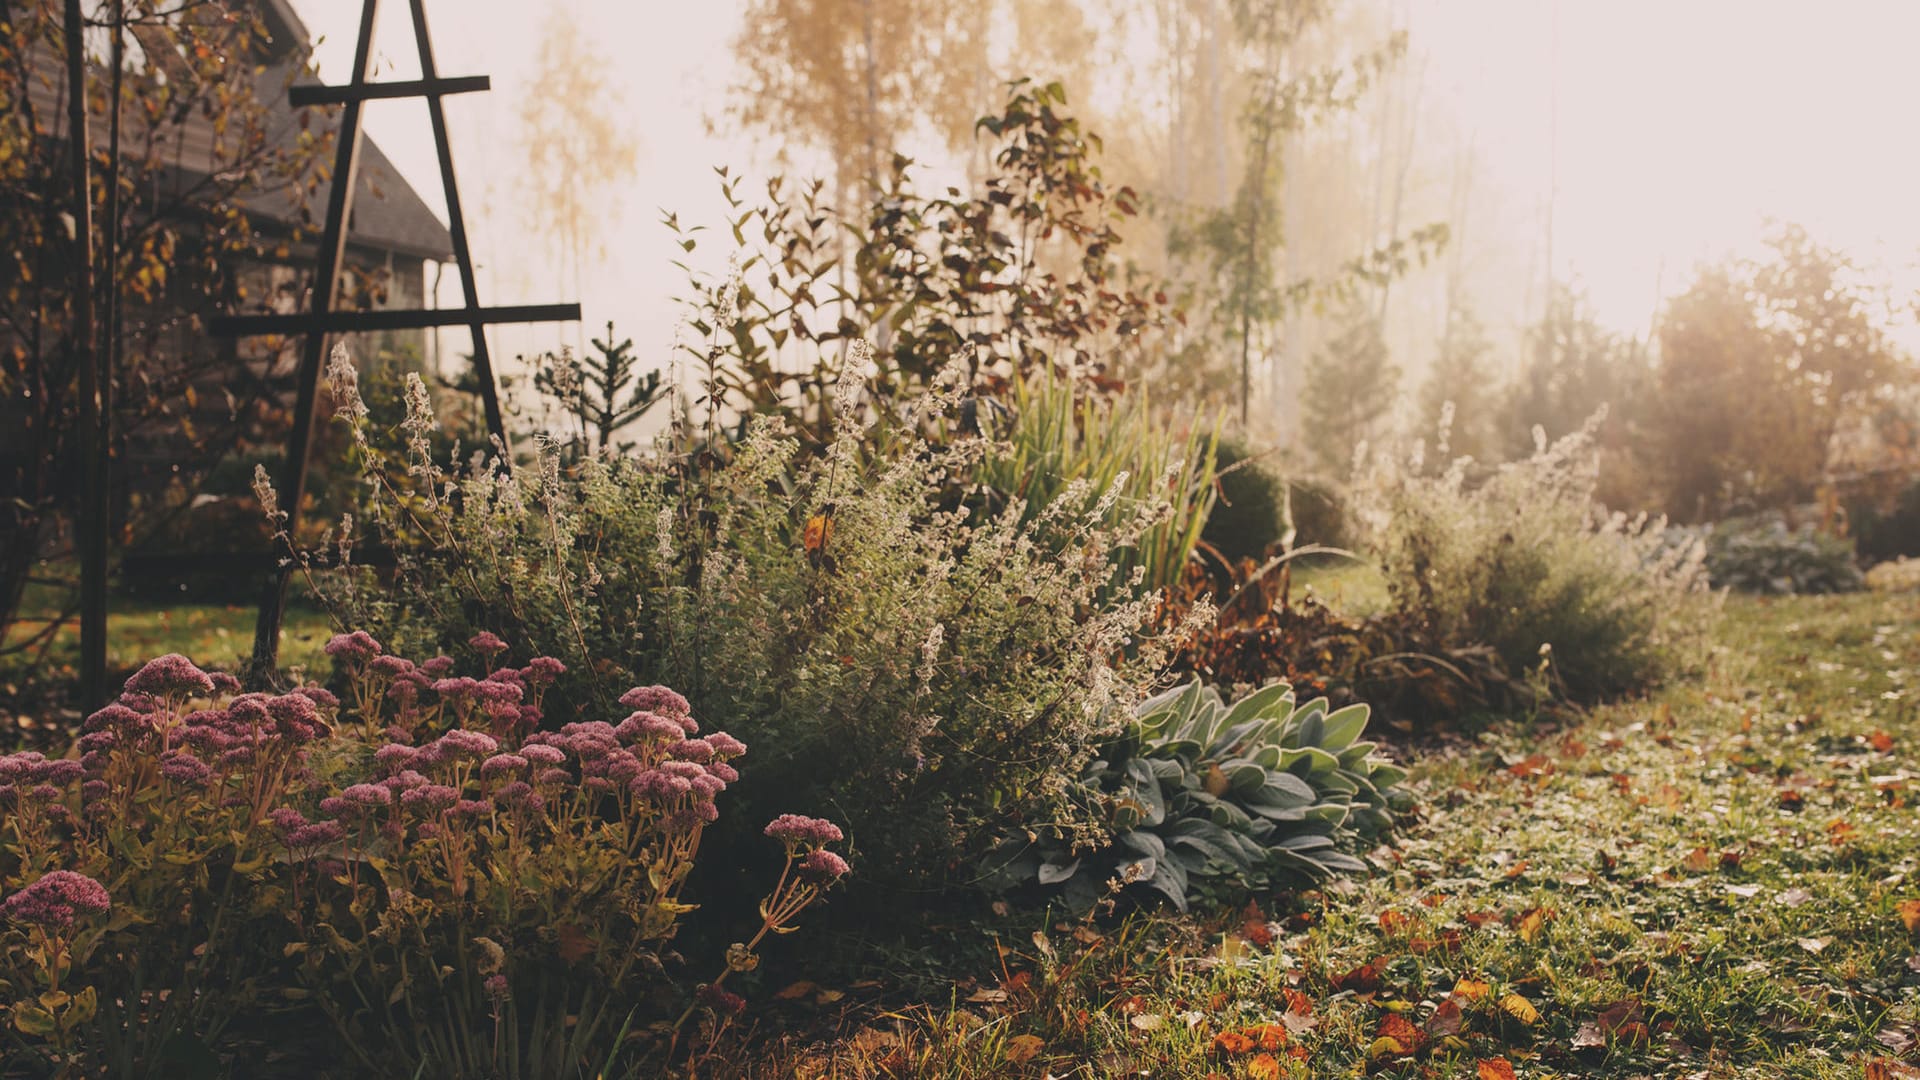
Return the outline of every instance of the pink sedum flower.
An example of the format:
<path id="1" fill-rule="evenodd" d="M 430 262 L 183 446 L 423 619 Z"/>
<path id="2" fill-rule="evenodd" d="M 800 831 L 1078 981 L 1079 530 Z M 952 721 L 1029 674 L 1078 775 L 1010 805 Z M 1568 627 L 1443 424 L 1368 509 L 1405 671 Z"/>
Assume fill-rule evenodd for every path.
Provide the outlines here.
<path id="1" fill-rule="evenodd" d="M 125 682 L 125 689 L 128 694 L 161 697 L 173 695 L 206 696 L 214 693 L 214 683 L 211 677 L 184 656 L 174 653 L 152 659 Z"/>
<path id="2" fill-rule="evenodd" d="M 57 869 L 45 875 L 0 903 L 0 915 L 16 922 L 31 924 L 46 929 L 68 929 L 81 914 L 103 914 L 110 908 L 110 895 L 100 883 L 82 874 Z"/>
<path id="3" fill-rule="evenodd" d="M 801 845 L 817 847 L 844 839 L 839 827 L 827 820 L 792 814 L 782 814 L 764 828 L 765 835 L 780 840 L 790 846 Z"/>

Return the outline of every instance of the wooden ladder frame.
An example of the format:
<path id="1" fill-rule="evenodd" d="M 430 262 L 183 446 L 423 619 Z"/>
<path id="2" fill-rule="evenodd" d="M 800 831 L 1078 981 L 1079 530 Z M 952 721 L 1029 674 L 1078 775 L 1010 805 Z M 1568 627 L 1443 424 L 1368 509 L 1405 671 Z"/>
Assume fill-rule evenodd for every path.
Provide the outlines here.
<path id="1" fill-rule="evenodd" d="M 216 336 L 306 335 L 298 372 L 295 411 L 279 488 L 287 537 L 294 537 L 306 488 L 322 363 L 329 334 L 467 325 L 472 335 L 474 366 L 490 435 L 503 457 L 511 452 L 484 329 L 488 324 L 577 321 L 582 314 L 578 303 L 503 307 L 480 307 L 462 206 L 460 202 L 442 102 L 444 95 L 490 90 L 488 76 L 441 78 L 437 73 L 422 0 L 409 0 L 421 71 L 420 80 L 369 83 L 373 30 L 379 0 L 363 0 L 351 80 L 346 86 L 308 85 L 290 88 L 288 101 L 293 107 L 339 106 L 343 108 L 316 275 L 306 313 L 227 316 L 209 320 L 208 331 Z M 339 311 L 340 286 L 362 147 L 361 111 L 364 101 L 410 97 L 425 98 L 432 123 L 454 257 L 461 276 L 464 304 L 459 308 L 424 310 Z M 276 676 L 280 631 L 293 567 L 288 563 L 270 571 L 259 610 L 249 674 L 249 683 L 264 687 Z"/>

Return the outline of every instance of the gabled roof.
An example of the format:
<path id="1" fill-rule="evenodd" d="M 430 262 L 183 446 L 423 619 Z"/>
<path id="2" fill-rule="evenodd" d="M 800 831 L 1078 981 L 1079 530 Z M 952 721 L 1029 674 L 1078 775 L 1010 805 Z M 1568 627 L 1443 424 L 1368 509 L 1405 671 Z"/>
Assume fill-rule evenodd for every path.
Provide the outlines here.
<path id="1" fill-rule="evenodd" d="M 356 247 L 445 262 L 453 256 L 450 232 L 374 141 L 364 136 L 348 240 Z M 267 109 L 266 129 L 274 142 L 290 146 L 305 130 L 318 134 L 337 132 L 342 108 L 324 106 L 295 111 L 285 100 L 288 84 L 318 82 L 303 72 L 312 51 L 307 29 L 286 0 L 254 0 L 271 37 L 255 83 L 256 93 Z M 313 232 L 323 227 L 330 182 L 317 183 L 302 216 L 296 195 L 281 188 L 239 193 L 238 200 L 251 214 L 284 226 L 300 225 Z M 195 111 L 178 129 L 178 143 L 166 152 L 181 191 L 204 180 L 207 170 L 192 163 L 213 161 L 216 139 L 211 119 Z M 51 77 L 27 79 L 31 103 L 56 139 L 65 135 L 64 79 L 57 75 L 62 66 L 58 57 L 38 56 L 32 65 Z M 90 131 L 94 141 L 104 147 L 107 126 L 96 119 Z M 317 164 L 330 169 L 331 154 Z"/>
<path id="2" fill-rule="evenodd" d="M 441 261 L 453 258 L 450 232 L 372 139 L 363 134 L 360 164 L 348 234 L 351 244 Z M 270 37 L 268 73 L 259 91 L 273 111 L 272 130 L 282 138 L 294 139 L 300 129 L 297 118 L 280 88 L 286 84 L 287 71 L 304 67 L 311 53 L 311 36 L 289 0 L 255 0 Z M 338 106 L 310 109 L 309 127 L 317 133 L 337 133 L 342 111 Z M 315 189 L 308 209 L 318 224 L 323 217 L 331 182 L 322 182 Z M 283 200 L 277 207 L 266 201 L 256 209 L 278 220 L 287 220 L 291 212 Z M 300 85 L 320 81 L 303 75 L 293 80 Z"/>

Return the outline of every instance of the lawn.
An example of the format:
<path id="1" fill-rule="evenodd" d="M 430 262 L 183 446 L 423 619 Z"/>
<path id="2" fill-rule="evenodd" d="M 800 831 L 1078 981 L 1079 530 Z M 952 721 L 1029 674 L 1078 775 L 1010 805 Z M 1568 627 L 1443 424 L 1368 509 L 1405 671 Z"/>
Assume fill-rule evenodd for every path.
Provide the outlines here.
<path id="1" fill-rule="evenodd" d="M 251 652 L 257 609 L 250 605 L 164 603 L 115 597 L 110 600 L 107 660 L 110 672 L 128 673 L 155 656 L 176 651 L 207 667 L 236 672 Z M 37 649 L 0 653 L 0 722 L 12 711 L 10 701 L 38 702 L 34 690 L 73 684 L 77 679 L 79 628 L 78 619 L 67 619 L 43 655 Z M 325 613 L 297 604 L 290 606 L 282 628 L 281 663 L 325 674 L 323 647 L 332 630 Z M 39 633 L 57 610 L 49 592 L 30 591 L 19 621 L 4 643 L 10 646 Z"/>
<path id="2" fill-rule="evenodd" d="M 1920 928 L 1920 724 L 1913 683 L 1920 668 L 1920 598 L 1861 594 L 1773 600 L 1730 598 L 1707 670 L 1656 695 L 1544 727 L 1508 726 L 1412 753 L 1420 809 L 1395 846 L 1372 853 L 1380 872 L 1367 881 L 1215 912 L 1197 922 L 1158 917 L 1086 923 L 1018 916 L 988 926 L 1000 959 L 959 974 L 950 1006 L 845 1012 L 837 1046 L 777 1052 L 752 1070 L 764 1075 L 1281 1077 L 1285 1075 L 1920 1077 L 1920 962 L 1914 933 Z M 862 995 L 804 986 L 779 993 L 771 1009 L 845 1008 Z"/>

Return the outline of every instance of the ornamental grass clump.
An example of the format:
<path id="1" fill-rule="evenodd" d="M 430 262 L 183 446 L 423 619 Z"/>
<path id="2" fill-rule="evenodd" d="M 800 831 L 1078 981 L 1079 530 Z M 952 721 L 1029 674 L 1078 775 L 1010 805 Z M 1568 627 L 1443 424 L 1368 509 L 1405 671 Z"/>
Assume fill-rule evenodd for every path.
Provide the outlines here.
<path id="1" fill-rule="evenodd" d="M 1396 610 L 1419 623 L 1443 647 L 1491 646 L 1509 677 L 1526 677 L 1574 700 L 1588 700 L 1632 691 L 1657 681 L 1681 663 L 1703 628 L 1707 580 L 1700 544 L 1670 541 L 1665 520 L 1606 513 L 1594 500 L 1599 461 L 1593 439 L 1599 416 L 1584 429 L 1549 445 L 1538 427 L 1533 457 L 1501 465 L 1478 483 L 1467 482 L 1469 459 L 1460 459 L 1436 477 L 1382 456 L 1362 479 L 1358 496 Z"/>
<path id="2" fill-rule="evenodd" d="M 497 637 L 469 643 L 488 662 L 482 679 L 454 674 L 452 661 L 406 662 L 361 631 L 329 642 L 345 699 L 313 686 L 278 694 L 241 693 L 237 683 L 169 655 L 136 672 L 119 701 L 92 715 L 69 758 L 26 752 L 0 757 L 0 882 L 0 984 L 12 1014 L 12 1052 L 58 1072 L 124 1068 L 171 1053 L 239 1051 L 251 1042 L 336 1065 L 346 1053 L 367 1075 L 562 1075 L 590 1055 L 603 1062 L 646 1027 L 656 1055 L 694 1019 L 716 1032 L 728 1018 L 700 1005 L 693 978 L 670 944 L 693 905 L 683 898 L 695 856 L 748 747 L 721 731 L 703 733 L 684 697 L 662 686 L 639 687 L 623 695 L 617 720 L 579 719 L 542 726 L 546 692 L 565 667 L 549 657 L 507 666 Z M 764 902 L 759 938 L 795 929 L 795 919 L 848 871 L 831 823 L 809 820 L 806 837 L 786 840 L 788 872 Z M 296 1020 L 311 1042 L 283 1038 L 274 1027 Z"/>

